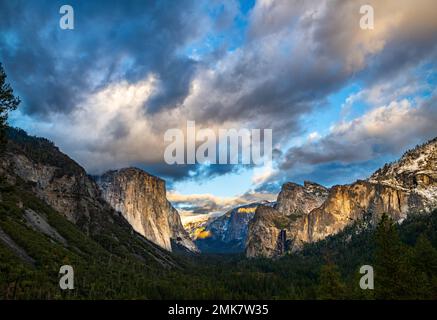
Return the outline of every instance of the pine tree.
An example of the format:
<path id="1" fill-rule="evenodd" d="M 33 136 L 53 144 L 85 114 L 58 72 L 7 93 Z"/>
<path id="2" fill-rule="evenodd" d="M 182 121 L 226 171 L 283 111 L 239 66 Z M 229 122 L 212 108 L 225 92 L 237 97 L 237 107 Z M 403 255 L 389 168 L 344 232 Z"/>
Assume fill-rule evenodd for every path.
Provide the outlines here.
<path id="1" fill-rule="evenodd" d="M 402 299 L 412 299 L 417 298 L 417 292 L 420 292 L 420 288 L 417 288 L 418 285 L 415 273 L 409 258 L 411 254 L 410 250 L 401 242 L 395 222 L 384 213 L 376 229 L 375 242 L 375 295 L 377 299 L 389 300 Z"/>
<path id="2" fill-rule="evenodd" d="M 437 275 L 437 251 L 432 245 L 428 238 L 423 234 L 418 237 L 414 249 L 414 264 L 419 272 L 423 272 L 427 274 L 427 276 Z"/>
<path id="3" fill-rule="evenodd" d="M 336 265 L 332 263 L 329 263 L 321 267 L 321 269 L 318 290 L 318 298 L 324 300 L 339 300 L 345 298 L 346 291 L 346 287 L 342 280 L 341 275 Z"/>
<path id="4" fill-rule="evenodd" d="M 418 239 L 415 245 L 412 255 L 412 262 L 415 268 L 417 275 L 421 278 L 422 282 L 421 286 L 422 298 L 429 299 L 437 299 L 437 250 L 433 247 L 431 243 L 423 233 Z"/>
<path id="5" fill-rule="evenodd" d="M 19 98 L 14 96 L 13 90 L 10 85 L 10 84 L 5 81 L 7 77 L 5 72 L 1 63 L 0 64 L 0 143 L 3 144 L 5 139 L 5 129 L 9 112 L 15 110 L 18 106 L 20 102 Z"/>

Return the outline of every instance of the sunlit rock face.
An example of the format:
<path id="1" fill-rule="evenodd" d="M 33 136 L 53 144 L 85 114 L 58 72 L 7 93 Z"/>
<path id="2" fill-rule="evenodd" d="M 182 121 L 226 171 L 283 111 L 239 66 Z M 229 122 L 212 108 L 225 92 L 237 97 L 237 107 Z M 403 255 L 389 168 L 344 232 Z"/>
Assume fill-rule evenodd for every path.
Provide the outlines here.
<path id="1" fill-rule="evenodd" d="M 247 240 L 246 245 L 246 255 L 249 257 L 273 257 L 282 254 L 292 246 L 291 239 L 287 239 L 287 235 L 294 236 L 295 247 L 305 236 L 305 226 L 308 215 L 312 210 L 322 205 L 328 195 L 328 189 L 315 183 L 306 181 L 303 186 L 290 182 L 283 185 L 275 206 L 271 208 L 263 206 L 258 207 L 253 220 L 249 223 Z"/>
<path id="2" fill-rule="evenodd" d="M 165 181 L 136 168 L 128 168 L 120 170 L 110 171 L 95 179 L 101 189 L 103 198 L 116 210 L 120 212 L 136 231 L 149 240 L 169 251 L 172 251 L 172 242 L 180 245 L 191 251 L 197 251 L 196 247 L 183 227 L 177 210 L 171 206 L 166 197 Z"/>
<path id="3" fill-rule="evenodd" d="M 384 185 L 371 183 L 367 181 L 358 181 L 350 185 L 338 186 L 333 187 L 327 200 L 321 207 L 314 210 L 309 214 L 306 223 L 308 226 L 308 231 L 300 240 L 304 242 L 311 242 L 323 239 L 327 236 L 339 232 L 347 225 L 353 221 L 362 218 L 365 213 L 372 213 L 375 223 L 380 215 L 384 213 L 388 214 L 397 221 L 402 220 L 410 213 L 424 210 L 424 201 L 417 193 L 397 189 Z"/>
<path id="4" fill-rule="evenodd" d="M 278 240 L 280 233 L 284 228 L 281 224 L 281 221 L 284 217 L 274 208 L 263 206 L 259 206 L 256 210 L 254 218 L 249 225 L 249 229 L 246 248 L 246 257 L 273 257 L 277 255 L 276 249 L 279 245 Z"/>
<path id="5" fill-rule="evenodd" d="M 286 215 L 291 215 L 295 214 L 298 215 L 303 213 L 308 214 L 312 210 L 320 206 L 326 199 L 328 195 L 328 189 L 316 183 L 305 181 L 303 186 L 290 182 L 283 185 L 280 194 L 279 192 L 276 209 Z"/>
<path id="6" fill-rule="evenodd" d="M 205 229 L 211 221 L 215 220 L 219 215 L 216 213 L 214 214 L 196 214 L 188 216 L 181 216 L 183 226 L 190 236 L 190 238 L 194 241 L 198 239 L 204 239 L 210 237 L 210 232 Z"/>
<path id="7" fill-rule="evenodd" d="M 278 198 L 275 208 L 258 208 L 253 219 L 249 225 L 246 247 L 246 256 L 251 257 L 274 257 L 280 255 L 285 250 L 277 250 L 285 247 L 287 251 L 299 250 L 303 244 L 317 241 L 337 233 L 353 222 L 362 219 L 365 214 L 371 214 L 371 222 L 375 223 L 384 212 L 389 215 L 396 221 L 402 222 L 408 214 L 417 213 L 426 213 L 437 207 L 437 138 L 425 144 L 405 153 L 399 161 L 386 165 L 377 171 L 368 180 L 360 180 L 348 185 L 339 185 L 328 189 L 313 183 L 305 183 L 304 187 L 293 183 L 284 184 Z M 279 231 L 285 231 L 285 241 L 284 235 Z"/>

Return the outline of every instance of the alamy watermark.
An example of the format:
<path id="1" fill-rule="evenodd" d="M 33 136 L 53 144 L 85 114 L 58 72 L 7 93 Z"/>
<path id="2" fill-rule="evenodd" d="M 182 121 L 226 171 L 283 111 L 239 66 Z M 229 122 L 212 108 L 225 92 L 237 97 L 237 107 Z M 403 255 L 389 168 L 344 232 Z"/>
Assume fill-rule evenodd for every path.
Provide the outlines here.
<path id="1" fill-rule="evenodd" d="M 359 284 L 360 288 L 364 290 L 368 289 L 373 290 L 374 288 L 374 271 L 372 266 L 368 265 L 364 265 L 359 269 L 360 274 L 364 274 L 360 279 Z"/>
<path id="2" fill-rule="evenodd" d="M 72 266 L 68 265 L 62 265 L 58 273 L 62 275 L 59 281 L 59 285 L 62 290 L 73 290 L 74 288 L 74 270 Z"/>
<path id="3" fill-rule="evenodd" d="M 370 5 L 362 5 L 359 11 L 362 16 L 359 22 L 360 28 L 364 30 L 373 30 L 374 28 L 374 8 Z"/>
<path id="4" fill-rule="evenodd" d="M 218 134 L 213 130 L 208 128 L 204 128 L 196 130 L 195 121 L 187 121 L 186 130 L 186 137 L 183 130 L 175 128 L 169 129 L 164 133 L 164 142 L 171 142 L 166 148 L 164 152 L 164 159 L 167 164 L 250 164 L 259 165 L 271 163 L 272 159 L 272 129 L 250 129 L 242 128 L 218 129 Z"/>
<path id="5" fill-rule="evenodd" d="M 59 21 L 59 25 L 62 30 L 73 30 L 74 28 L 74 10 L 72 6 L 70 5 L 64 5 L 60 7 L 59 12 L 62 15 Z"/>
<path id="6" fill-rule="evenodd" d="M 366 30 L 374 30 L 374 9 L 372 5 L 367 4 L 360 6 L 359 13 L 362 15 L 359 21 L 359 25 L 361 29 Z M 74 8 L 70 5 L 62 5 L 59 10 L 59 13 L 62 15 L 59 21 L 59 25 L 61 29 L 66 30 L 74 30 Z"/>

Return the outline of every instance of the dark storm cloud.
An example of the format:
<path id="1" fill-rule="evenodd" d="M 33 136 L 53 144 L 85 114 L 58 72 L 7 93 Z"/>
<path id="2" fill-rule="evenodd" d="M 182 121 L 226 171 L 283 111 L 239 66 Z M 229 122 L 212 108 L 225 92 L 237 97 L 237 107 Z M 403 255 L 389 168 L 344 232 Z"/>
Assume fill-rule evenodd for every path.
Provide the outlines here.
<path id="1" fill-rule="evenodd" d="M 277 181 L 273 182 L 269 182 L 261 184 L 261 185 L 254 189 L 254 192 L 261 193 L 261 194 L 265 193 L 269 193 L 276 194 L 280 191 L 282 183 L 286 182 L 285 176 L 282 182 L 279 178 Z"/>
<path id="2" fill-rule="evenodd" d="M 21 112 L 47 119 L 55 129 L 52 139 L 69 147 L 75 157 L 90 167 L 93 163 L 106 168 L 129 164 L 141 165 L 157 174 L 176 179 L 210 177 L 240 170 L 239 166 L 167 166 L 162 161 L 163 132 L 170 127 L 180 127 L 187 120 L 194 120 L 205 127 L 217 127 L 229 121 L 239 127 L 272 128 L 274 141 L 283 143 L 312 129 L 302 126 L 302 117 L 313 111 L 323 112 L 328 97 L 351 83 L 361 83 L 366 86 L 385 81 L 436 59 L 437 27 L 434 13 L 437 6 L 433 0 L 420 0 L 418 5 L 410 0 L 298 1 L 257 1 L 254 7 L 244 18 L 248 28 L 240 26 L 230 31 L 240 8 L 234 2 L 224 1 L 223 15 L 216 15 L 216 21 L 211 23 L 204 9 L 212 3 L 204 1 L 69 1 L 75 10 L 75 30 L 62 31 L 59 27 L 59 8 L 64 1 L 0 1 L 0 57 L 15 89 L 24 100 Z M 370 137 L 351 125 L 348 130 L 331 134 L 319 142 L 276 152 L 275 159 L 284 158 L 279 169 L 288 174 L 298 164 L 316 166 L 341 160 L 346 163 L 365 161 L 374 156 L 393 151 L 389 144 L 401 145 L 393 139 L 388 143 L 379 137 Z M 130 90 L 123 82 L 138 84 L 150 75 L 156 77 L 151 97 L 143 97 L 144 110 L 130 116 L 123 113 L 127 106 L 116 99 L 102 99 L 98 112 L 112 111 L 111 117 L 98 117 L 89 100 L 85 105 L 88 109 L 82 114 L 63 118 L 61 122 L 51 121 L 51 112 L 69 113 L 84 106 L 79 103 L 115 83 L 124 88 L 119 95 L 123 97 Z M 359 30 L 359 6 L 365 3 L 375 6 L 376 21 L 375 30 Z M 184 49 L 193 40 L 201 48 L 218 46 L 195 61 Z M 73 129 L 81 126 L 97 131 L 91 139 L 88 132 L 77 132 L 74 138 L 63 136 L 64 127 Z M 399 137 L 410 142 L 418 132 L 405 130 Z M 226 39 L 220 45 L 209 39 L 221 32 Z M 238 32 L 238 45 L 229 50 L 229 44 Z M 110 159 L 104 164 L 96 159 Z M 140 145 L 140 138 L 149 142 Z M 348 136 L 359 137 L 352 141 Z"/>
<path id="3" fill-rule="evenodd" d="M 111 125 L 112 130 L 110 132 L 111 137 L 116 140 L 125 138 L 129 134 L 130 130 L 128 123 L 127 123 L 122 119 L 116 118 L 112 120 Z"/>
<path id="4" fill-rule="evenodd" d="M 177 106 L 189 92 L 190 80 L 194 72 L 196 63 L 176 52 L 186 41 L 196 37 L 202 23 L 200 12 L 194 1 L 69 1 L 75 11 L 75 30 L 60 30 L 59 25 L 59 9 L 65 1 L 2 1 L 0 5 L 0 25 L 3 35 L 0 39 L 0 58 L 3 62 L 12 81 L 25 102 L 23 110 L 30 114 L 46 114 L 50 112 L 70 112 L 83 96 L 112 81 L 127 79 L 133 82 L 143 78 L 149 73 L 155 74 L 160 82 L 160 88 L 149 107 L 151 111 Z"/>
<path id="5" fill-rule="evenodd" d="M 249 166 L 239 165 L 224 164 L 218 165 L 219 164 L 206 166 L 200 164 L 170 165 L 162 163 L 158 163 L 156 164 L 140 165 L 143 169 L 156 175 L 162 177 L 166 178 L 170 178 L 175 181 L 187 179 L 194 179 L 198 180 L 209 179 L 226 174 L 233 173 L 237 173 L 243 170 Z"/>
<path id="6" fill-rule="evenodd" d="M 187 59 L 178 59 L 180 60 L 170 61 L 167 63 L 163 63 L 162 68 L 159 73 L 161 85 L 157 94 L 153 96 L 151 100 L 148 104 L 149 106 L 147 110 L 148 112 L 152 113 L 166 109 L 178 107 L 182 104 L 185 98 L 189 93 L 190 83 L 194 73 L 196 64 L 194 61 Z"/>
<path id="7" fill-rule="evenodd" d="M 386 106 L 376 108 L 361 117 L 349 122 L 337 124 L 328 135 L 316 141 L 310 141 L 300 146 L 290 148 L 285 154 L 279 166 L 280 170 L 295 178 L 299 178 L 299 172 L 304 172 L 310 168 L 306 175 L 320 176 L 323 171 L 334 171 L 348 177 L 356 176 L 353 172 L 362 172 L 357 169 L 374 159 L 378 159 L 390 156 L 399 156 L 406 150 L 437 136 L 437 129 L 435 125 L 437 121 L 437 95 L 433 95 L 429 100 L 424 100 L 415 107 L 405 100 L 400 102 L 394 102 Z M 375 171 L 378 166 L 372 167 Z"/>
<path id="8" fill-rule="evenodd" d="M 290 51 L 290 56 L 279 56 L 267 61 L 264 53 L 259 51 L 256 45 L 250 45 L 239 54 L 237 62 L 231 63 L 212 80 L 206 92 L 215 92 L 210 98 L 209 102 L 194 111 L 195 118 L 200 121 L 206 121 L 211 120 L 221 122 L 236 120 L 257 122 L 261 121 L 264 128 L 275 128 L 275 135 L 289 134 L 291 130 L 298 130 L 299 116 L 308 113 L 323 102 L 326 95 L 340 88 L 347 79 L 347 74 L 327 60 L 318 60 L 306 66 L 298 57 L 294 58 Z"/>
<path id="9" fill-rule="evenodd" d="M 366 86 L 390 80 L 397 75 L 411 71 L 412 67 L 435 60 L 437 44 L 437 26 L 432 13 L 437 7 L 432 1 L 422 0 L 420 7 L 407 1 L 388 1 L 383 3 L 376 1 L 294 1 L 279 0 L 270 2 L 257 2 L 251 14 L 247 40 L 241 48 L 229 54 L 220 61 L 220 68 L 214 72 L 214 76 L 202 78 L 205 96 L 199 98 L 200 104 L 194 103 L 193 118 L 199 121 L 222 122 L 231 121 L 252 122 L 255 126 L 274 129 L 275 141 L 283 141 L 302 133 L 301 116 L 324 108 L 329 95 L 352 83 L 362 82 Z M 375 30 L 362 30 L 359 26 L 360 17 L 359 6 L 370 3 L 375 8 L 376 22 Z"/>
<path id="10" fill-rule="evenodd" d="M 359 179 L 363 179 L 369 177 L 377 168 L 381 167 L 385 163 L 390 161 L 383 157 L 372 160 L 345 164 L 339 162 L 325 163 L 314 167 L 314 171 L 303 173 L 297 171 L 293 173 L 293 182 L 302 184 L 306 181 L 313 181 L 327 187 L 330 187 L 334 185 L 351 183 Z"/>

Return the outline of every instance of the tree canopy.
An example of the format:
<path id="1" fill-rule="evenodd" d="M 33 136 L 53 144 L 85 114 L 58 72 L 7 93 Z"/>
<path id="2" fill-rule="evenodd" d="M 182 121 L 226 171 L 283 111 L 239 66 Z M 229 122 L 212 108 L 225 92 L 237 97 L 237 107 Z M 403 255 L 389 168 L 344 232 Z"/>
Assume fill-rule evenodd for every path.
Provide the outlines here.
<path id="1" fill-rule="evenodd" d="M 13 90 L 11 86 L 7 81 L 7 76 L 5 72 L 1 63 L 0 64 L 0 135 L 1 143 L 3 143 L 5 138 L 5 129 L 7 122 L 8 116 L 10 111 L 16 110 L 20 102 L 20 98 L 15 96 Z"/>

